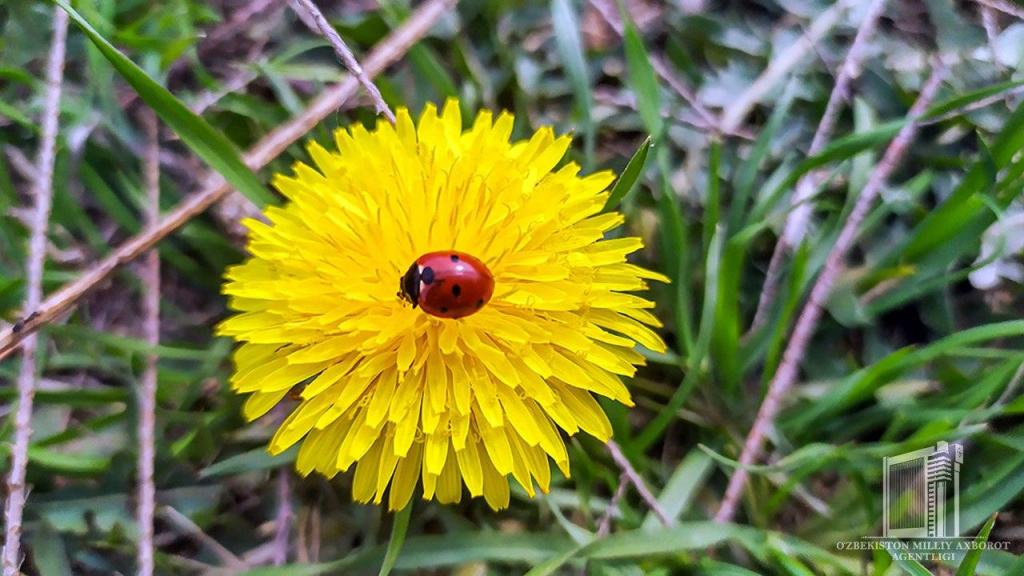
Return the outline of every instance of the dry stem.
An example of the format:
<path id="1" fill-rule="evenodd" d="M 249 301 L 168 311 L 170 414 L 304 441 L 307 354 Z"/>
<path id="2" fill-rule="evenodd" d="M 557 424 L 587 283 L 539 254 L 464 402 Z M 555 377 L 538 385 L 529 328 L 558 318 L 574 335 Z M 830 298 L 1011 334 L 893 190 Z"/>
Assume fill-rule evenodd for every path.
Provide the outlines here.
<path id="1" fill-rule="evenodd" d="M 53 38 L 46 69 L 46 89 L 42 122 L 41 138 L 34 189 L 35 204 L 30 223 L 29 253 L 26 265 L 26 286 L 25 311 L 37 309 L 42 298 L 42 280 L 46 251 L 48 222 L 52 205 L 53 179 L 63 74 L 66 52 L 68 16 L 63 10 L 55 9 L 53 21 Z M 28 458 L 27 453 L 32 432 L 31 423 L 33 401 L 37 383 L 36 364 L 37 337 L 34 333 L 25 343 L 18 381 L 18 402 L 14 423 L 14 444 L 12 448 L 11 467 L 7 482 L 7 499 L 5 507 L 5 538 L 2 563 L 4 576 L 18 575 L 21 561 L 20 542 L 26 493 L 25 481 Z"/>
<path id="2" fill-rule="evenodd" d="M 634 485 L 641 498 L 648 506 L 665 526 L 672 527 L 676 524 L 675 520 L 668 515 L 657 500 L 657 498 L 650 491 L 643 480 L 631 464 L 628 459 L 614 440 L 609 440 L 606 445 L 607 449 L 613 460 L 620 469 L 625 477 Z"/>
<path id="3" fill-rule="evenodd" d="M 139 427 L 138 432 L 139 452 L 138 475 L 139 504 L 137 517 L 140 533 L 138 552 L 139 576 L 152 576 L 154 568 L 153 521 L 155 506 L 154 464 L 155 456 L 155 412 L 157 381 L 157 354 L 148 354 L 138 397 L 139 413 Z M 147 194 L 146 226 L 155 226 L 159 220 L 159 194 L 160 160 L 159 125 L 156 114 L 147 110 L 144 119 L 147 144 L 144 159 L 144 171 Z M 141 276 L 145 287 L 143 301 L 143 331 L 146 342 L 151 346 L 159 345 L 160 264 L 159 253 L 155 248 L 147 253 Z"/>
<path id="4" fill-rule="evenodd" d="M 181 533 L 190 536 L 205 547 L 225 565 L 237 572 L 247 568 L 246 563 L 205 532 L 187 516 L 170 506 L 162 506 L 158 513 Z"/>
<path id="5" fill-rule="evenodd" d="M 596 534 L 598 538 L 608 535 L 611 529 L 611 523 L 612 517 L 617 509 L 622 498 L 624 497 L 626 489 L 630 483 L 629 476 L 624 472 L 619 479 L 619 484 L 608 504 L 608 506 L 600 520 Z"/>
<path id="6" fill-rule="evenodd" d="M 395 123 L 395 116 L 383 99 L 380 92 L 372 81 L 366 74 L 346 44 L 324 15 L 317 7 L 312 0 L 293 0 L 293 6 L 297 5 L 300 9 L 304 10 L 316 25 L 316 29 L 326 38 L 345 67 L 353 74 L 369 95 L 375 106 L 377 113 L 384 116 L 393 124 Z"/>

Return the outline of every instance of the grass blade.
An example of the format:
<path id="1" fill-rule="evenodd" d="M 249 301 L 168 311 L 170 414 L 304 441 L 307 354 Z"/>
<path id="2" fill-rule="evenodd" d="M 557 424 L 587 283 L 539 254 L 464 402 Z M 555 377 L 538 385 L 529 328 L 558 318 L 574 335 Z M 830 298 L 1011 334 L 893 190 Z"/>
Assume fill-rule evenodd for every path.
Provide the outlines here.
<path id="1" fill-rule="evenodd" d="M 614 185 L 612 189 L 603 211 L 608 212 L 614 210 L 628 194 L 632 191 L 638 178 L 642 175 L 647 163 L 648 154 L 652 145 L 652 138 L 648 136 L 630 159 L 619 178 Z"/>
<path id="2" fill-rule="evenodd" d="M 704 361 L 708 354 L 714 329 L 720 270 L 724 240 L 723 230 L 719 226 L 711 243 L 707 259 L 705 290 L 698 337 L 693 350 L 686 363 L 686 373 L 681 384 L 674 392 L 670 400 L 636 438 L 630 449 L 644 451 L 660 438 L 668 426 L 676 417 L 675 413 L 682 407 L 697 383 Z"/>
<path id="3" fill-rule="evenodd" d="M 693 350 L 695 338 L 693 333 L 691 305 L 690 282 L 691 275 L 690 264 L 692 260 L 688 242 L 689 234 L 680 203 L 671 185 L 671 172 L 667 150 L 663 147 L 655 150 L 660 180 L 660 193 L 657 199 L 657 205 L 660 217 L 659 234 L 664 273 L 671 279 L 675 287 L 674 314 L 676 321 L 676 331 L 680 340 L 679 349 L 682 355 L 687 355 Z"/>
<path id="4" fill-rule="evenodd" d="M 973 576 L 980 560 L 984 545 L 987 542 L 997 517 L 999 513 L 994 513 L 987 522 L 974 540 L 975 546 L 968 551 L 957 570 L 956 576 Z"/>
<path id="5" fill-rule="evenodd" d="M 689 454 L 680 462 L 666 483 L 658 497 L 658 502 L 670 518 L 678 518 L 690 505 L 694 498 L 701 489 L 713 467 L 713 461 L 711 457 L 699 450 L 691 450 Z M 645 516 L 641 529 L 648 531 L 655 531 L 660 530 L 662 526 L 658 518 L 652 511 Z"/>
<path id="6" fill-rule="evenodd" d="M 796 93 L 795 89 L 791 84 L 786 90 L 765 126 L 761 130 L 748 155 L 737 168 L 733 181 L 733 192 L 728 217 L 729 230 L 739 230 L 744 220 L 744 213 L 748 208 L 747 204 L 753 191 L 756 179 L 762 164 L 768 157 L 771 150 L 771 145 L 788 115 Z"/>

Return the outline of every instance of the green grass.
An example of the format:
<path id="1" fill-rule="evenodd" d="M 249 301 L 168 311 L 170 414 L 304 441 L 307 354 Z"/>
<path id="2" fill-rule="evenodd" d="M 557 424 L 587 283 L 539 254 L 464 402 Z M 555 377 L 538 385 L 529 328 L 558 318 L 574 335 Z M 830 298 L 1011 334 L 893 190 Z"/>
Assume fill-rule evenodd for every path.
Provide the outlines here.
<path id="1" fill-rule="evenodd" d="M 649 57 L 657 54 L 714 114 L 729 106 L 829 3 L 763 0 L 705 3 L 704 13 L 684 13 L 685 2 L 646 2 L 626 20 L 622 40 L 583 1 L 463 2 L 377 82 L 387 102 L 415 111 L 454 94 L 473 107 L 515 111 L 517 137 L 546 124 L 577 136 L 569 156 L 590 171 L 610 168 L 621 174 L 608 205 L 626 213 L 628 230 L 647 240 L 638 262 L 669 275 L 673 284 L 651 286 L 670 351 L 654 354 L 630 385 L 637 409 L 609 408 L 616 439 L 678 526 L 666 529 L 630 489 L 606 536 L 595 533 L 620 474 L 600 443 L 583 436 L 568 442 L 574 478 L 556 477 L 551 494 L 534 500 L 514 489 L 510 509 L 496 514 L 478 500 L 450 506 L 416 500 L 405 531 L 379 508 L 350 502 L 350 477 L 293 479 L 291 555 L 287 566 L 271 567 L 263 548 L 273 537 L 278 475 L 292 466 L 295 451 L 271 458 L 263 449 L 273 432 L 271 417 L 245 425 L 239 399 L 226 388 L 231 342 L 213 337 L 212 326 L 227 313 L 219 288 L 224 269 L 244 254 L 221 220 L 207 213 L 159 244 L 163 268 L 162 345 L 151 351 L 138 335 L 140 284 L 129 265 L 65 320 L 43 330 L 39 361 L 45 383 L 36 398 L 25 535 L 28 574 L 134 573 L 135 392 L 148 351 L 159 355 L 157 486 L 160 506 L 171 506 L 232 554 L 249 562 L 254 575 L 373 574 L 394 563 L 392 573 L 665 575 L 670 574 L 930 574 L 939 567 L 835 545 L 881 533 L 882 458 L 946 441 L 963 442 L 961 522 L 964 532 L 1010 546 L 945 561 L 944 574 L 1024 574 L 1021 538 L 1024 484 L 1024 346 L 1024 292 L 1013 278 L 983 290 L 972 284 L 970 273 L 985 266 L 1020 267 L 1020 255 L 999 250 L 1006 239 L 984 231 L 1019 216 L 1024 185 L 1021 22 L 998 16 L 995 63 L 975 3 L 891 2 L 833 136 L 819 155 L 805 155 L 860 16 L 848 15 L 754 108 L 737 136 L 695 128 L 701 117 L 656 72 Z M 243 166 L 238 153 L 301 110 L 340 74 L 333 52 L 286 9 L 258 16 L 255 29 L 209 51 L 201 38 L 226 19 L 221 2 L 78 0 L 70 36 L 45 287 L 49 294 L 143 227 L 139 112 L 151 105 L 177 136 L 164 142 L 163 209 L 168 211 L 198 189 L 196 166 L 210 165 L 255 201 L 278 201 L 266 185 L 270 173 L 307 157 L 299 144 L 256 174 Z M 796 317 L 851 206 L 918 93 L 935 45 L 952 67 L 921 131 L 868 216 L 770 437 L 766 460 L 754 467 L 734 525 L 710 524 Z M 33 159 L 38 145 L 51 1 L 0 1 L 0 224 L 0 322 L 15 322 L 23 299 L 26 228 L 19 216 L 31 197 L 18 155 Z M 784 265 L 778 296 L 760 328 L 750 331 L 764 276 L 796 182 L 813 169 L 823 174 L 808 239 Z M 158 574 L 220 574 L 223 562 L 207 543 L 159 519 Z M 407 2 L 384 2 L 384 7 L 345 7 L 327 15 L 360 56 L 411 13 Z M 0 452 L 9 452 L 17 360 L 0 362 Z M 373 122 L 373 109 L 360 98 L 323 121 L 309 136 L 325 142 L 334 127 Z M 256 77 L 197 116 L 186 109 L 202 94 L 218 91 L 240 69 Z M 983 242 L 996 248 L 994 258 L 981 259 Z M 135 89 L 142 101 L 125 106 Z"/>

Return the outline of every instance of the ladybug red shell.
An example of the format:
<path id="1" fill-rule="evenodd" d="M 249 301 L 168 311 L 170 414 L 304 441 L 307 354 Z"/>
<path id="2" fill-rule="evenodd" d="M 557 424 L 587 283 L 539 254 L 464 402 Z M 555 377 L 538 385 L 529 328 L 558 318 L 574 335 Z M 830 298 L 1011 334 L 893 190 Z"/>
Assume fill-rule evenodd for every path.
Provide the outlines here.
<path id="1" fill-rule="evenodd" d="M 480 310 L 491 298 L 494 288 L 494 278 L 484 263 L 472 255 L 454 251 L 440 251 L 425 254 L 416 259 L 400 280 L 400 296 L 412 304 L 413 308 L 419 307 L 425 312 L 434 316 L 453 319 L 468 316 Z"/>

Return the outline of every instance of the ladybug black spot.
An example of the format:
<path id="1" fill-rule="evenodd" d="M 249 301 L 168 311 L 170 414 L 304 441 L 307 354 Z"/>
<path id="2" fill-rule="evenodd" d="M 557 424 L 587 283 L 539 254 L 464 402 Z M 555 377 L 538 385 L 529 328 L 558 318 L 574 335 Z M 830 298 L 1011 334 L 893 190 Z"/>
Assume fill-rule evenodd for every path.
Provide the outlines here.
<path id="1" fill-rule="evenodd" d="M 458 262 L 459 260 L 459 256 L 455 254 L 452 254 L 450 257 L 452 262 Z"/>
<path id="2" fill-rule="evenodd" d="M 431 267 L 425 267 L 420 273 L 420 279 L 424 284 L 429 285 L 435 280 L 435 273 Z"/>
<path id="3" fill-rule="evenodd" d="M 440 312 L 445 313 L 449 310 L 448 309 L 447 307 L 441 307 L 440 310 Z"/>
<path id="4" fill-rule="evenodd" d="M 479 308 L 480 308 L 484 305 L 484 301 L 483 299 L 479 299 L 476 303 L 476 307 Z"/>
<path id="5" fill-rule="evenodd" d="M 461 293 L 461 288 L 458 284 L 454 284 L 451 289 L 452 293 L 455 297 L 459 297 Z"/>

